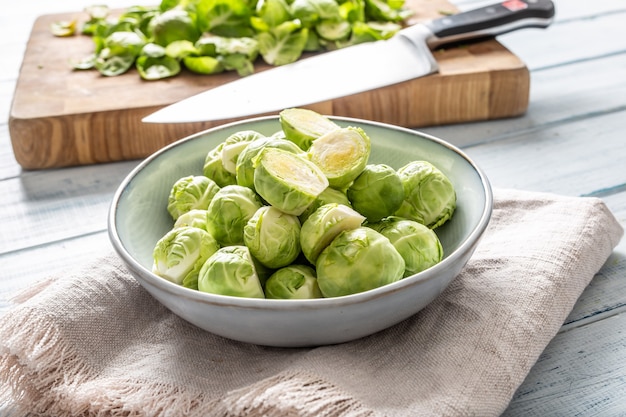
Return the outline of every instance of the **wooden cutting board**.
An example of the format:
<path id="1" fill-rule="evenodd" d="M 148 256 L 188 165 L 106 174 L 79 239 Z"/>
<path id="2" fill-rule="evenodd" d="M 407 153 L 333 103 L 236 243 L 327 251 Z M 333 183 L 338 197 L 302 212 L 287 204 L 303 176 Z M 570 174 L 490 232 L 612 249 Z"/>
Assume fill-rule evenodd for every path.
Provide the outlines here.
<path id="1" fill-rule="evenodd" d="M 51 34 L 50 25 L 54 22 L 76 18 L 81 22 L 88 18 L 82 12 L 42 16 L 35 21 L 22 64 L 10 113 L 9 128 L 16 161 L 25 169 L 37 169 L 101 163 L 142 158 L 179 139 L 227 121 L 160 125 L 141 123 L 142 118 L 162 107 L 236 78 L 235 73 L 206 76 L 186 72 L 170 79 L 155 81 L 143 81 L 135 70 L 118 77 L 103 77 L 96 71 L 72 71 L 69 61 L 84 57 L 94 51 L 91 38 L 79 35 L 67 38 L 56 38 Z M 527 110 L 530 83 L 528 70 L 523 62 L 495 40 L 486 40 L 465 45 L 445 48 L 434 52 L 440 67 L 440 73 L 371 91 L 307 106 L 323 114 L 345 116 L 373 120 L 412 128 L 461 122 L 495 119 L 520 115 Z M 406 4 L 415 11 L 413 22 L 440 17 L 442 13 L 456 12 L 455 7 L 443 0 L 407 0 Z M 258 71 L 268 68 L 259 64 Z"/>

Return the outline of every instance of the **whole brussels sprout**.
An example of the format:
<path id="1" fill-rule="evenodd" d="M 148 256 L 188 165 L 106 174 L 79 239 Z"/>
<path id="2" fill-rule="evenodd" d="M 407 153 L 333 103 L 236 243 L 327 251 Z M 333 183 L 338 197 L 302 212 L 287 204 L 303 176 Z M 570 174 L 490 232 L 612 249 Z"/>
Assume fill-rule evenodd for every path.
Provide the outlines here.
<path id="1" fill-rule="evenodd" d="M 245 244 L 256 259 L 268 268 L 279 268 L 290 264 L 297 258 L 301 251 L 300 240 L 301 225 L 297 217 L 283 212 L 273 206 L 262 206 L 250 219 L 244 227 L 243 239 Z"/>
<path id="2" fill-rule="evenodd" d="M 286 139 L 272 136 L 257 139 L 249 143 L 247 147 L 242 151 L 237 160 L 236 167 L 236 176 L 237 184 L 254 189 L 254 167 L 253 160 L 264 147 L 282 149 L 297 154 L 301 153 L 302 151 L 296 144 Z"/>
<path id="3" fill-rule="evenodd" d="M 298 216 L 311 204 L 312 204 L 322 191 L 328 187 L 328 181 L 318 167 L 310 161 L 300 156 L 284 150 L 275 148 L 265 148 L 252 160 L 255 168 L 254 179 L 254 185 L 257 193 L 271 205 L 286 213 Z"/>
<path id="4" fill-rule="evenodd" d="M 183 227 L 187 226 L 196 227 L 201 229 L 206 230 L 207 214 L 207 210 L 193 209 L 183 214 L 176 220 L 174 224 L 174 228 Z"/>
<path id="5" fill-rule="evenodd" d="M 384 219 L 377 223 L 367 225 L 389 239 L 392 244 L 404 259 L 405 263 L 405 270 L 404 277 L 418 273 L 440 262 L 443 258 L 443 248 L 437 235 L 433 230 L 415 221 L 392 216 Z"/>
<path id="6" fill-rule="evenodd" d="M 288 139 L 296 144 L 304 151 L 308 150 L 312 142 L 319 137 L 331 131 L 339 128 L 339 126 L 326 117 L 314 111 L 301 108 L 291 108 L 282 110 L 279 114 L 279 118 L 282 129 Z"/>
<path id="7" fill-rule="evenodd" d="M 389 166 L 384 164 L 373 164 L 367 166 L 348 189 L 347 195 L 352 204 L 353 208 L 366 217 L 369 222 L 376 222 L 395 213 L 400 207 L 404 199 L 404 190 L 402 182 L 399 176 L 395 170 Z"/>
<path id="8" fill-rule="evenodd" d="M 358 293 L 376 288 L 402 279 L 405 269 L 405 263 L 402 257 L 386 237 L 372 229 L 368 227 L 360 227 L 355 229 L 343 231 L 322 251 L 317 260 L 316 265 L 318 284 L 324 297 L 335 297 Z"/>
<path id="9" fill-rule="evenodd" d="M 225 169 L 223 162 L 222 151 L 224 147 L 224 142 L 222 142 L 209 151 L 206 156 L 203 167 L 203 174 L 217 183 L 220 187 L 224 187 L 228 185 L 233 185 L 237 183 L 235 175 Z"/>
<path id="10" fill-rule="evenodd" d="M 198 289 L 203 292 L 222 295 L 252 298 L 265 298 L 261 281 L 258 275 L 255 264 L 247 247 L 240 245 L 219 248 L 204 264 L 199 272 L 198 283 Z"/>
<path id="11" fill-rule="evenodd" d="M 300 236 L 302 251 L 307 260 L 313 264 L 315 264 L 318 257 L 322 251 L 340 232 L 357 228 L 365 221 L 365 217 L 351 208 L 342 204 L 330 203 L 320 207 L 303 223 Z"/>
<path id="12" fill-rule="evenodd" d="M 228 137 L 223 143 L 224 145 L 222 149 L 222 163 L 225 170 L 234 175 L 236 175 L 236 169 L 237 161 L 239 156 L 251 142 L 260 138 L 265 138 L 262 134 L 253 130 L 247 130 L 243 131 L 237 132 Z"/>
<path id="13" fill-rule="evenodd" d="M 209 257 L 219 249 L 218 243 L 206 230 L 188 226 L 172 229 L 157 242 L 153 251 L 153 261 L 152 272 L 157 275 L 177 284 L 193 289 L 197 289 L 198 275 L 202 266 Z"/>
<path id="14" fill-rule="evenodd" d="M 246 224 L 263 204 L 255 192 L 246 187 L 235 185 L 230 185 L 220 189 L 215 195 L 207 210 L 207 229 L 222 246 L 243 244 L 243 231 Z"/>
<path id="15" fill-rule="evenodd" d="M 358 177 L 367 165 L 371 150 L 371 146 L 370 139 L 362 129 L 357 127 L 348 127 L 333 130 L 327 133 L 313 141 L 307 153 L 311 161 L 318 166 L 327 178 L 330 186 L 337 189 L 345 189 Z"/>
<path id="16" fill-rule="evenodd" d="M 212 180 L 204 176 L 199 175 L 197 176 L 186 176 L 176 181 L 172 188 L 168 197 L 167 209 L 171 216 L 175 220 L 183 214 L 193 209 L 206 209 L 209 205 L 213 197 L 219 190 L 219 186 Z"/>
<path id="17" fill-rule="evenodd" d="M 323 205 L 333 203 L 341 204 L 350 207 L 352 207 L 351 203 L 348 198 L 345 192 L 340 191 L 332 188 L 328 186 L 303 213 L 299 217 L 301 223 L 303 224 L 310 216 L 314 212 Z"/>
<path id="18" fill-rule="evenodd" d="M 394 215 L 417 221 L 432 229 L 440 226 L 451 218 L 456 208 L 456 193 L 453 185 L 447 177 L 440 170 L 430 163 L 425 161 L 413 161 L 404 166 L 397 171 L 403 184 L 405 197 L 401 206 Z"/>
<path id="19" fill-rule="evenodd" d="M 265 296 L 269 299 L 309 299 L 322 298 L 323 296 L 318 286 L 315 271 L 312 267 L 305 265 L 293 264 L 276 270 L 268 279 L 265 285 Z"/>

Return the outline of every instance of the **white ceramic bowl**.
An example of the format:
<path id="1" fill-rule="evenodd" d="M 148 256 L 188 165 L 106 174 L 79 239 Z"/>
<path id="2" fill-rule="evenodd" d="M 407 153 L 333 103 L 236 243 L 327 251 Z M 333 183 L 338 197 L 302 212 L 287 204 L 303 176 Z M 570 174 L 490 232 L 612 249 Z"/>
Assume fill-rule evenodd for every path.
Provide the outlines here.
<path id="1" fill-rule="evenodd" d="M 152 251 L 156 243 L 174 224 L 165 208 L 171 185 L 182 176 L 201 174 L 206 153 L 234 132 L 250 129 L 269 135 L 281 129 L 276 115 L 233 123 L 210 129 L 180 140 L 150 156 L 133 170 L 122 183 L 113 198 L 108 220 L 109 236 L 115 249 L 144 288 L 170 310 L 184 319 L 212 333 L 239 341 L 271 346 L 298 347 L 341 343 L 369 335 L 389 327 L 417 313 L 439 295 L 460 272 L 471 256 L 490 219 L 493 200 L 490 185 L 485 175 L 463 152 L 446 142 L 413 130 L 374 122 L 345 118 L 331 117 L 338 125 L 362 127 L 372 140 L 371 163 L 384 163 L 397 168 L 413 160 L 423 159 L 431 162 L 445 173 L 456 187 L 458 207 L 452 219 L 437 230 L 445 252 L 443 261 L 427 270 L 383 287 L 352 295 L 334 298 L 307 300 L 274 300 L 241 298 L 204 293 L 179 286 L 151 273 Z"/>

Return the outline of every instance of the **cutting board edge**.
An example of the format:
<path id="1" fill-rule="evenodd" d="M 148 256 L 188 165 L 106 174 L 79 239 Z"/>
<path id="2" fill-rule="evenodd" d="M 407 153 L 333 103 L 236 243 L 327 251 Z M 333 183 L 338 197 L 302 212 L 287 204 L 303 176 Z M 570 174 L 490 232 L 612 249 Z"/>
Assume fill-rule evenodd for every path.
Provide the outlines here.
<path id="1" fill-rule="evenodd" d="M 529 102 L 529 72 L 526 66 L 513 69 L 491 71 L 488 77 L 471 73 L 451 76 L 437 74 L 397 85 L 308 106 L 303 106 L 331 116 L 344 116 L 415 128 L 446 124 L 481 121 L 520 116 L 526 112 Z M 140 119 L 163 106 L 154 106 L 142 108 L 113 110 L 78 114 L 28 118 L 16 117 L 12 110 L 9 117 L 9 131 L 16 161 L 25 169 L 44 169 L 114 162 L 144 158 L 165 146 L 192 134 L 220 125 L 245 118 L 209 122 L 159 125 L 142 123 Z M 480 96 L 486 100 L 483 106 L 471 106 L 468 96 L 475 97 Z M 514 102 L 504 99 L 504 95 L 518 97 Z M 128 137 L 127 132 L 140 131 L 135 137 Z M 439 106 L 447 106 L 445 112 L 437 111 Z M 446 98 L 438 101 L 437 97 L 445 93 Z M 394 95 L 382 90 L 393 89 Z M 389 112 L 389 107 L 396 108 L 395 112 Z M 420 97 L 432 97 L 425 101 Z M 369 107 L 359 103 L 370 103 Z M 381 114 L 381 107 L 387 110 Z"/>

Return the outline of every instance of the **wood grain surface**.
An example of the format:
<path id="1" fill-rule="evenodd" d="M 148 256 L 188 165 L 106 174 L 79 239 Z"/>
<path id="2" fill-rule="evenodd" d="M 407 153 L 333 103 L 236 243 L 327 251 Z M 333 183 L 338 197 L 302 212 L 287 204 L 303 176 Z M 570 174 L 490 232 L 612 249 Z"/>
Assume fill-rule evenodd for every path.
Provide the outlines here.
<path id="1" fill-rule="evenodd" d="M 24 168 L 35 169 L 109 162 L 142 158 L 176 140 L 227 121 L 158 125 L 141 123 L 141 119 L 159 108 L 237 78 L 236 73 L 231 72 L 209 76 L 197 75 L 185 70 L 179 76 L 157 81 L 143 81 L 134 69 L 123 75 L 115 77 L 103 77 L 96 71 L 72 71 L 70 61 L 88 56 L 93 50 L 92 40 L 86 36 L 56 38 L 51 34 L 50 25 L 57 21 L 76 19 L 80 22 L 87 18 L 82 12 L 42 15 L 34 23 L 23 59 L 11 109 L 9 127 L 16 161 Z M 439 73 L 402 83 L 308 106 L 322 113 L 367 119 L 409 127 L 417 127 L 510 117 L 523 114 L 528 107 L 529 75 L 525 63 L 494 39 L 436 50 L 434 54 L 440 66 Z M 456 8 L 444 0 L 421 1 L 411 0 L 406 3 L 415 13 L 409 23 L 439 17 L 442 13 L 455 12 Z M 257 72 L 269 67 L 259 63 Z"/>

